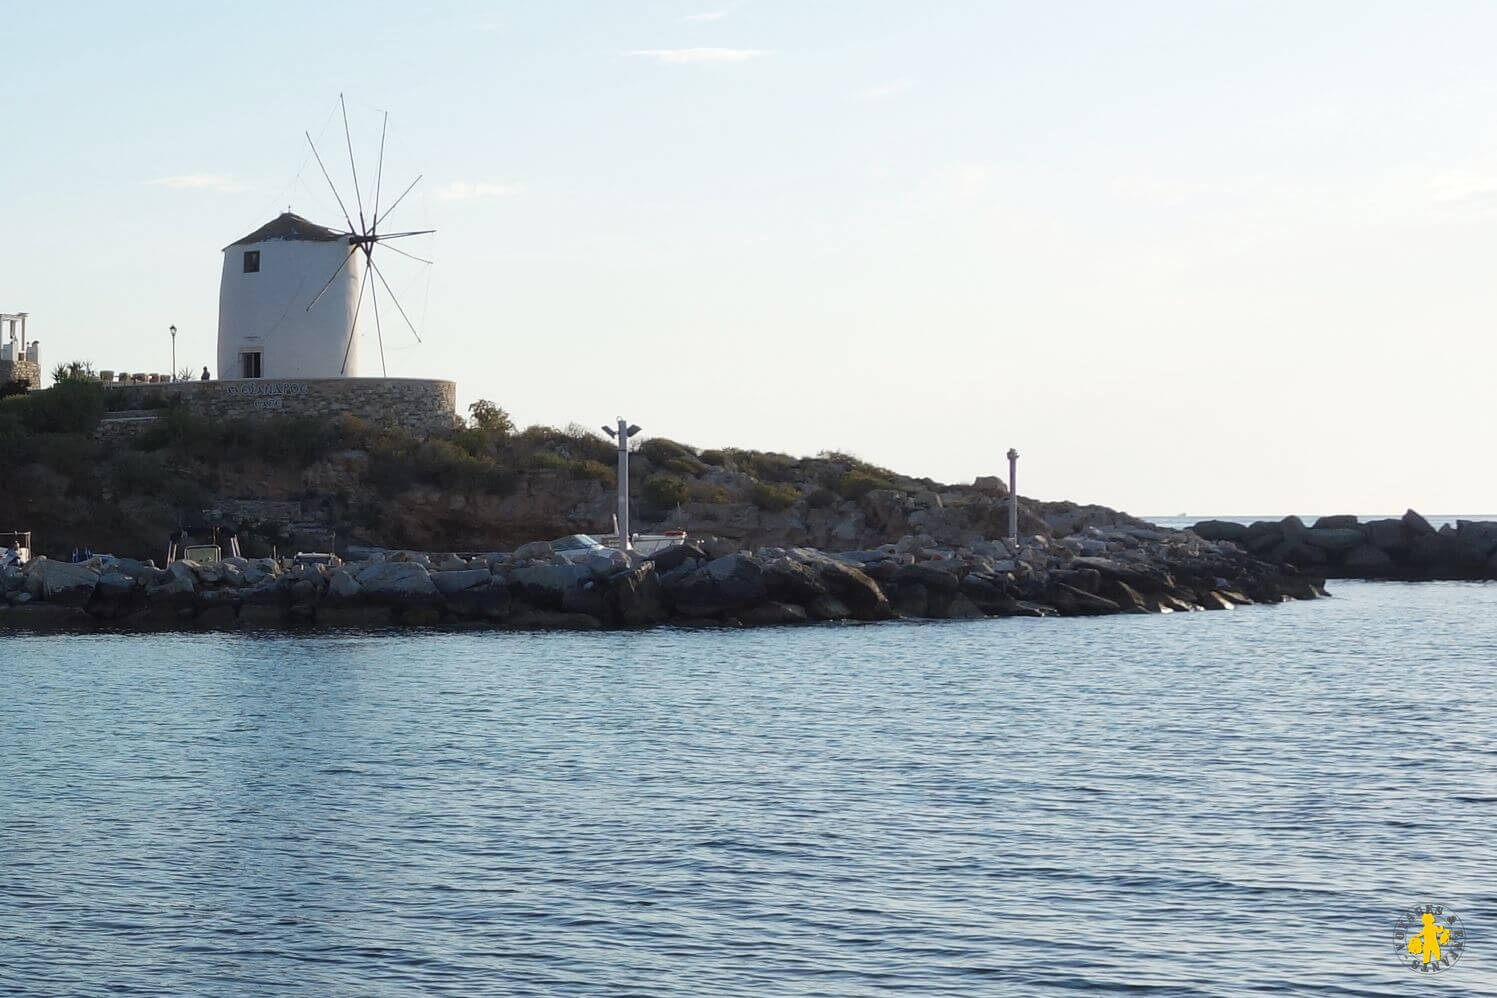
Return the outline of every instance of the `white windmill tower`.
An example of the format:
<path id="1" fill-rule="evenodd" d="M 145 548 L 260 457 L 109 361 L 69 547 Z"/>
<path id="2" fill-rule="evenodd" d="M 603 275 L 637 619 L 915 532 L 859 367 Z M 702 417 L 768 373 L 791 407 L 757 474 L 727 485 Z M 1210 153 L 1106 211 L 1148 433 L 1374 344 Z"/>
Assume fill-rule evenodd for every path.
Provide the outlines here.
<path id="1" fill-rule="evenodd" d="M 380 227 L 421 178 L 419 174 L 396 200 L 381 212 L 380 201 L 387 112 L 383 119 L 372 212 L 366 217 L 353 154 L 345 104 L 340 96 L 359 221 L 356 227 L 310 136 L 308 141 L 349 227 L 340 232 L 287 212 L 225 248 L 221 282 L 218 341 L 219 378 L 272 378 L 281 379 L 355 377 L 358 372 L 358 339 L 369 314 L 373 315 L 380 353 L 381 375 L 385 367 L 377 285 L 382 285 L 418 342 L 420 337 L 374 259 L 374 247 L 386 241 L 427 234 L 435 230 L 380 232 Z M 390 245 L 391 250 L 427 265 L 431 262 Z M 365 314 L 362 309 L 366 285 L 373 307 Z"/>

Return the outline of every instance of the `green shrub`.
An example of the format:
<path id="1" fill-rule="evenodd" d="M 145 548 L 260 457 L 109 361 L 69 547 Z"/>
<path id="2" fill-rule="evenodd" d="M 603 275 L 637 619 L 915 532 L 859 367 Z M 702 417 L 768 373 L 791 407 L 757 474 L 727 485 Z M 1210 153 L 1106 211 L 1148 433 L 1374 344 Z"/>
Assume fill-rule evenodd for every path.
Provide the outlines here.
<path id="1" fill-rule="evenodd" d="M 752 493 L 752 500 L 755 505 L 764 510 L 772 512 L 784 511 L 800 498 L 800 492 L 792 486 L 784 484 L 774 484 L 761 482 L 754 485 Z"/>
<path id="2" fill-rule="evenodd" d="M 800 477 L 798 460 L 786 454 L 751 451 L 734 452 L 735 462 L 740 469 L 763 481 L 770 482 L 794 482 Z"/>
<path id="3" fill-rule="evenodd" d="M 837 483 L 836 492 L 846 499 L 857 499 L 876 489 L 890 488 L 893 484 L 886 479 L 861 470 L 851 470 L 842 474 Z"/>
<path id="4" fill-rule="evenodd" d="M 142 495 L 155 495 L 162 489 L 168 476 L 166 461 L 160 454 L 135 451 L 124 451 L 114 457 L 109 468 L 111 485 L 118 496 Z"/>
<path id="5" fill-rule="evenodd" d="M 728 458 L 727 454 L 723 450 L 717 449 L 708 449 L 700 452 L 699 456 L 700 460 L 707 464 L 714 466 L 721 467 L 727 462 Z"/>
<path id="6" fill-rule="evenodd" d="M 725 487 L 715 483 L 699 480 L 694 480 L 688 483 L 688 496 L 691 501 L 713 504 L 725 504 L 733 501 L 733 497 Z"/>
<path id="7" fill-rule="evenodd" d="M 90 436 L 68 433 L 35 433 L 36 458 L 38 462 L 79 483 L 91 480 L 95 477 L 100 460 L 100 448 L 98 442 Z"/>
<path id="8" fill-rule="evenodd" d="M 571 459 L 550 451 L 535 451 L 529 455 L 527 463 L 530 468 L 538 470 L 554 470 L 559 471 L 568 469 Z"/>
<path id="9" fill-rule="evenodd" d="M 589 459 L 580 461 L 574 461 L 569 468 L 569 472 L 574 479 L 590 479 L 602 482 L 608 485 L 615 485 L 617 479 L 614 469 L 598 461 Z"/>
<path id="10" fill-rule="evenodd" d="M 469 419 L 473 428 L 502 437 L 507 437 L 515 431 L 514 423 L 508 413 L 488 400 L 481 399 L 469 405 Z"/>
<path id="11" fill-rule="evenodd" d="M 100 384 L 89 381 L 68 379 L 60 382 L 51 389 L 17 397 L 23 402 L 22 419 L 32 432 L 87 434 L 93 433 L 105 411 L 105 390 Z"/>
<path id="12" fill-rule="evenodd" d="M 838 501 L 838 495 L 828 488 L 818 486 L 810 491 L 806 496 L 807 507 L 814 509 L 820 509 L 830 507 Z"/>
<path id="13" fill-rule="evenodd" d="M 640 447 L 640 453 L 658 468 L 688 476 L 695 476 L 705 471 L 707 466 L 688 447 L 666 438 L 656 437 L 645 441 Z"/>
<path id="14" fill-rule="evenodd" d="M 661 473 L 657 473 L 649 477 L 644 483 L 642 491 L 643 498 L 652 507 L 658 509 L 670 509 L 686 501 L 688 494 L 687 484 L 679 478 Z"/>

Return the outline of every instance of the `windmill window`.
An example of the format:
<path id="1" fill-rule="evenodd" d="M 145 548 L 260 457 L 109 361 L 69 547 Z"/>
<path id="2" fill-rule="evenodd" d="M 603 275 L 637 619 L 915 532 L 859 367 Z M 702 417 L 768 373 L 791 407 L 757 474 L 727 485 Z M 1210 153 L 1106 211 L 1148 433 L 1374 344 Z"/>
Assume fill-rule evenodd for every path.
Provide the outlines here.
<path id="1" fill-rule="evenodd" d="M 241 376 L 246 379 L 257 379 L 262 377 L 261 352 L 255 351 L 240 353 L 242 369 Z"/>
<path id="2" fill-rule="evenodd" d="M 260 269 L 260 251 L 245 251 L 243 255 L 243 273 L 257 273 Z"/>

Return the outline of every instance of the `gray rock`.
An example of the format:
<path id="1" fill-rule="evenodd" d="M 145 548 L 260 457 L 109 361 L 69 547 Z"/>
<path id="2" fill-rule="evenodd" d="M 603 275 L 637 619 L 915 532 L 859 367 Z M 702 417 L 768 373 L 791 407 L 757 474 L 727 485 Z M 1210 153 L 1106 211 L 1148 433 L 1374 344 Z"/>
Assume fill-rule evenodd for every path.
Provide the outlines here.
<path id="1" fill-rule="evenodd" d="M 661 622 L 667 618 L 660 577 L 651 565 L 647 563 L 630 571 L 614 577 L 606 583 L 605 602 L 612 622 L 622 627 L 642 627 Z"/>
<path id="2" fill-rule="evenodd" d="M 1483 557 L 1491 555 L 1497 548 L 1497 522 L 1487 521 L 1457 520 L 1456 535 L 1463 543 L 1481 552 Z"/>
<path id="3" fill-rule="evenodd" d="M 765 579 L 767 590 L 773 598 L 803 605 L 807 604 L 828 592 L 827 584 L 809 567 L 786 556 L 782 556 L 769 562 L 765 567 Z"/>
<path id="4" fill-rule="evenodd" d="M 835 597 L 828 594 L 823 594 L 814 598 L 806 608 L 809 619 L 821 621 L 835 621 L 848 619 L 852 616 L 852 612 L 848 605 Z"/>
<path id="5" fill-rule="evenodd" d="M 1332 515 L 1319 517 L 1313 524 L 1312 529 L 1358 529 L 1361 525 L 1356 515 Z"/>
<path id="6" fill-rule="evenodd" d="M 1408 538 L 1403 521 L 1396 519 L 1381 519 L 1368 522 L 1364 528 L 1369 544 L 1386 552 L 1401 552 L 1407 548 Z"/>
<path id="7" fill-rule="evenodd" d="M 1394 562 L 1389 554 L 1377 547 L 1364 545 L 1350 551 L 1342 562 L 1344 569 L 1349 573 L 1374 577 L 1388 575 L 1394 568 Z"/>
<path id="8" fill-rule="evenodd" d="M 765 577 L 765 565 L 748 555 L 732 554 L 712 560 L 705 567 L 706 573 L 716 584 L 721 597 L 720 601 L 728 604 L 741 605 L 764 597 L 767 593 L 767 583 Z"/>
<path id="9" fill-rule="evenodd" d="M 168 601 L 190 599 L 197 590 L 197 577 L 191 562 L 177 561 L 168 566 L 165 572 L 165 579 L 147 586 L 147 598 L 160 598 Z"/>
<path id="10" fill-rule="evenodd" d="M 630 568 L 629 556 L 622 551 L 614 550 L 587 555 L 580 563 L 587 567 L 595 577 L 602 579 L 610 578 L 615 574 Z"/>
<path id="11" fill-rule="evenodd" d="M 948 593 L 956 593 L 960 581 L 956 573 L 943 566 L 938 566 L 930 562 L 900 566 L 894 574 L 894 582 L 902 586 L 912 583 L 919 583 L 930 589 Z"/>
<path id="12" fill-rule="evenodd" d="M 445 557 L 435 566 L 434 571 L 443 573 L 468 571 L 471 567 L 467 561 L 455 555 L 449 555 Z"/>
<path id="13" fill-rule="evenodd" d="M 768 626 L 801 623 L 808 621 L 808 614 L 805 608 L 797 605 L 772 601 L 768 601 L 742 610 L 737 616 L 745 626 Z"/>
<path id="14" fill-rule="evenodd" d="M 431 575 L 431 580 L 437 590 L 445 596 L 482 586 L 487 586 L 492 578 L 488 569 L 466 569 L 441 570 Z"/>
<path id="15" fill-rule="evenodd" d="M 1223 520 L 1208 520 L 1197 523 L 1190 530 L 1207 541 L 1229 541 L 1242 542 L 1250 530 L 1247 525 Z"/>
<path id="16" fill-rule="evenodd" d="M 373 602 L 395 605 L 436 601 L 440 596 L 429 572 L 418 560 L 401 560 L 378 563 L 360 563 L 353 574 L 364 595 Z"/>
<path id="17" fill-rule="evenodd" d="M 490 584 L 484 586 L 458 591 L 446 597 L 446 606 L 458 617 L 471 620 L 503 620 L 509 616 L 513 603 L 509 588 L 502 584 Z"/>
<path id="18" fill-rule="evenodd" d="M 80 607 L 86 604 L 93 595 L 100 576 L 98 571 L 85 566 L 39 558 L 30 562 L 26 568 L 26 589 L 33 596 L 46 602 L 63 606 Z"/>
<path id="19" fill-rule="evenodd" d="M 1280 531 L 1285 538 L 1292 538 L 1304 533 L 1308 529 L 1303 522 L 1300 517 L 1292 515 L 1286 517 L 1279 521 Z"/>
<path id="20" fill-rule="evenodd" d="M 1420 537 L 1434 534 L 1435 530 L 1424 517 L 1412 509 L 1408 509 L 1401 519 L 1406 532 L 1413 537 Z"/>
<path id="21" fill-rule="evenodd" d="M 1361 546 L 1364 542 L 1363 532 L 1358 528 L 1325 528 L 1317 526 L 1305 532 L 1299 539 L 1306 543 L 1330 552 L 1343 552 Z"/>
<path id="22" fill-rule="evenodd" d="M 592 572 L 584 566 L 569 564 L 547 564 L 516 569 L 511 577 L 511 585 L 521 597 L 535 606 L 544 609 L 559 609 L 567 592 L 581 587 L 584 583 L 592 580 Z"/>
<path id="23" fill-rule="evenodd" d="M 333 573 L 329 581 L 328 596 L 336 600 L 353 600 L 362 592 L 361 587 L 347 567 L 341 567 Z"/>
<path id="24" fill-rule="evenodd" d="M 126 598 L 133 594 L 137 585 L 136 580 L 123 572 L 112 568 L 100 575 L 96 587 L 96 591 L 100 597 L 108 599 L 121 599 Z"/>

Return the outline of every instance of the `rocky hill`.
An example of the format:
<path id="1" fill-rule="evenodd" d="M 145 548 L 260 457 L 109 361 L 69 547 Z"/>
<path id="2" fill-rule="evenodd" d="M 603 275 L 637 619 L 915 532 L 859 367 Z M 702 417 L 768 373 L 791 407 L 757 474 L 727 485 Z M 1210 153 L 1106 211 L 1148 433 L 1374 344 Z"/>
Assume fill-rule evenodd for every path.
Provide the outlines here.
<path id="1" fill-rule="evenodd" d="M 276 417 L 212 423 L 179 408 L 107 413 L 105 392 L 81 380 L 41 393 L 0 399 L 0 490 L 9 529 L 31 529 L 37 553 L 64 558 L 76 547 L 159 561 L 171 532 L 183 528 L 200 537 L 214 527 L 235 529 L 246 557 L 298 549 L 401 548 L 431 551 L 495 551 L 572 532 L 611 531 L 616 489 L 614 443 L 579 426 L 514 428 L 500 409 L 480 403 L 467 425 L 434 437 L 383 428 L 349 417 L 329 422 Z M 960 548 L 1007 533 L 1006 490 L 996 477 L 954 486 L 900 474 L 836 452 L 804 457 L 737 449 L 701 449 L 659 437 L 641 442 L 630 464 L 636 530 L 685 528 L 710 551 L 773 546 L 843 551 L 871 549 L 907 538 L 930 547 Z M 1020 504 L 1023 535 L 1065 536 L 1087 527 L 1147 526 L 1106 507 L 1024 500 Z"/>

